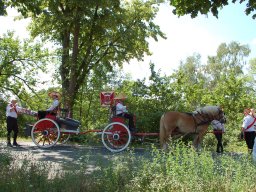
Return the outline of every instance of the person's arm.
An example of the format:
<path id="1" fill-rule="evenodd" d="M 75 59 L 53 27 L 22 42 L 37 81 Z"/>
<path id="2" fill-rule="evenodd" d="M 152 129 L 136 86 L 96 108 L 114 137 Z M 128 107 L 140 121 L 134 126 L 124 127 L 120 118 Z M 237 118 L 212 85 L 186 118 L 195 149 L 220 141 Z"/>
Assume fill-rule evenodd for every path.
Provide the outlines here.
<path id="1" fill-rule="evenodd" d="M 119 102 L 116 106 L 116 110 L 117 114 L 125 112 L 126 108 L 126 106 L 125 106 L 120 103 Z"/>
<path id="2" fill-rule="evenodd" d="M 225 128 L 224 124 L 221 124 L 222 128 L 222 132 L 225 133 Z"/>
<path id="3" fill-rule="evenodd" d="M 24 110 L 22 107 L 18 106 L 16 106 L 16 109 L 17 113 L 22 113 Z"/>
<path id="4" fill-rule="evenodd" d="M 11 112 L 15 109 L 12 109 L 10 105 L 7 105 L 6 110 L 7 112 Z"/>
<path id="5" fill-rule="evenodd" d="M 55 107 L 58 107 L 59 103 L 59 102 L 60 101 L 56 100 L 51 104 L 53 105 L 49 107 L 46 111 L 51 111 L 57 108 Z"/>

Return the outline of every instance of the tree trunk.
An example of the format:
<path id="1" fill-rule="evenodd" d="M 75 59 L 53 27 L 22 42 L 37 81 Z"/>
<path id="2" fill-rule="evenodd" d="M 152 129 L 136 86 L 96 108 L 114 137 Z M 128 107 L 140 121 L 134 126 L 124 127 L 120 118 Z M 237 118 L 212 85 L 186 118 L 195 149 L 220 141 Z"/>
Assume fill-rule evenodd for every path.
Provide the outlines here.
<path id="1" fill-rule="evenodd" d="M 65 108 L 69 110 L 70 117 L 74 116 L 73 115 L 73 108 L 75 101 L 76 94 L 78 90 L 76 89 L 77 87 L 78 65 L 78 59 L 77 59 L 79 52 L 78 42 L 79 42 L 80 23 L 79 19 L 77 19 L 72 33 L 73 42 L 72 43 L 72 57 L 70 62 L 69 50 L 71 46 L 70 43 L 71 33 L 63 33 L 65 34 L 63 40 L 63 50 L 62 63 L 61 72 L 63 95 L 64 100 L 63 100 Z"/>

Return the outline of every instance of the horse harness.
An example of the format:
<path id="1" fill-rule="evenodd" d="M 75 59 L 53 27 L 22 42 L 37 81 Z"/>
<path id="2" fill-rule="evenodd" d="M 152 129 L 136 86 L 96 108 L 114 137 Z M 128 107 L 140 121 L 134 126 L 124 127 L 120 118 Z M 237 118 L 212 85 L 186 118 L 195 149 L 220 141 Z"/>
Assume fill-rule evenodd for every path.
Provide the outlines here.
<path id="1" fill-rule="evenodd" d="M 204 112 L 200 110 L 198 110 L 192 113 L 192 115 L 195 125 L 195 132 L 193 133 L 197 133 L 197 130 L 198 126 L 209 124 L 215 119 L 220 119 L 223 112 L 219 107 L 218 109 L 218 113 L 217 115 L 213 115 L 206 112 Z"/>

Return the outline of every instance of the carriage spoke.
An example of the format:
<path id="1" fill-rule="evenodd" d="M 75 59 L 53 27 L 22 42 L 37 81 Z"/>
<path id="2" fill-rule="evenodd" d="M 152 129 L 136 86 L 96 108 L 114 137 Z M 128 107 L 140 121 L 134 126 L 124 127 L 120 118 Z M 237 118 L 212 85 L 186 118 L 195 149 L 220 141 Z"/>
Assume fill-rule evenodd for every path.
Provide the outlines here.
<path id="1" fill-rule="evenodd" d="M 56 144 L 58 140 L 60 135 L 60 131 L 58 126 L 57 123 L 50 119 L 44 118 L 46 119 L 42 119 L 35 123 L 31 131 L 31 133 L 32 139 L 37 146 L 44 148 L 48 148 Z"/>
<path id="2" fill-rule="evenodd" d="M 102 137 L 102 141 L 105 147 L 109 150 L 113 152 L 119 152 L 127 148 L 130 142 L 130 138 L 131 136 L 128 128 L 123 124 L 118 122 L 116 122 L 109 124 L 103 131 Z"/>

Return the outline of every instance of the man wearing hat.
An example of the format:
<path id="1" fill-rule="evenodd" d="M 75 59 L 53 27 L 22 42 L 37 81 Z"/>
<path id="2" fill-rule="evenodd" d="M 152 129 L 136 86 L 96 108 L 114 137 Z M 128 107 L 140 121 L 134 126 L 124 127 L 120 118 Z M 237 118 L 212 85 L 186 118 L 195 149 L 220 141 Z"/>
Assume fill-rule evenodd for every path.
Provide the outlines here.
<path id="1" fill-rule="evenodd" d="M 52 111 L 52 112 L 57 109 L 60 103 L 59 100 L 61 96 L 61 94 L 55 91 L 51 92 L 47 95 L 53 99 L 52 105 L 45 111 Z"/>
<path id="2" fill-rule="evenodd" d="M 60 101 L 61 94 L 58 92 L 54 91 L 49 93 L 48 92 L 48 96 L 53 99 L 52 105 L 47 109 L 45 110 L 47 111 L 38 111 L 38 115 L 39 119 L 41 119 L 45 117 L 47 113 L 48 115 L 49 113 L 55 115 L 56 115 L 58 108 L 60 104 L 59 99 Z"/>
<path id="3" fill-rule="evenodd" d="M 116 116 L 118 116 L 126 118 L 129 120 L 129 128 L 131 132 L 135 132 L 136 129 L 135 128 L 133 117 L 133 114 L 129 113 L 128 112 L 127 108 L 126 107 L 123 103 L 123 99 L 124 101 L 127 97 L 123 94 L 120 94 L 114 98 L 116 105 Z"/>
<path id="4" fill-rule="evenodd" d="M 17 99 L 13 98 L 12 98 L 10 103 L 7 105 L 6 109 L 6 113 L 7 121 L 6 119 L 7 125 L 7 146 L 12 146 L 10 136 L 11 138 L 11 134 L 12 130 L 14 132 L 13 137 L 13 145 L 16 146 L 20 146 L 17 143 L 18 129 L 18 125 L 17 120 L 18 114 L 21 109 L 21 107 L 17 106 Z"/>

